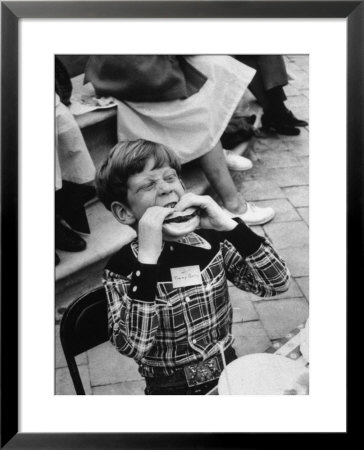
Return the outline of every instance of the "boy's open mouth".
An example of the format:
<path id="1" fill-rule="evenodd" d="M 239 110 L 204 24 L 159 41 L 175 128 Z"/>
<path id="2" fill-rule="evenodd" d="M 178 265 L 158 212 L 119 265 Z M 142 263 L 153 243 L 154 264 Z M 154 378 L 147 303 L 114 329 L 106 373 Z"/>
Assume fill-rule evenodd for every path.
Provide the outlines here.
<path id="1" fill-rule="evenodd" d="M 190 220 L 194 217 L 198 215 L 198 210 L 194 208 L 187 208 L 186 210 L 178 212 L 172 212 L 171 215 L 164 220 L 164 224 L 173 223 L 179 223 L 186 222 Z M 171 203 L 167 205 L 164 206 L 172 208 L 178 203 Z"/>
<path id="2" fill-rule="evenodd" d="M 168 208 L 174 208 L 176 206 L 177 202 L 171 202 L 165 205 L 163 205 L 163 207 Z"/>

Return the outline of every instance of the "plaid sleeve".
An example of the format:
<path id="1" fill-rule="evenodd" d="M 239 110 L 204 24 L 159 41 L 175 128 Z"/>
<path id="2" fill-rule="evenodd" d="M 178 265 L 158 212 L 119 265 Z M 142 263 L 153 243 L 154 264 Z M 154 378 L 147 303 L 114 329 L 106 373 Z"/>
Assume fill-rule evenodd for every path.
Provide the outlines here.
<path id="1" fill-rule="evenodd" d="M 251 292 L 260 297 L 272 297 L 288 290 L 289 284 L 290 273 L 285 263 L 277 253 L 269 242 L 265 240 L 254 253 L 244 258 L 237 250 L 235 246 L 226 239 L 222 244 L 222 250 L 228 279 L 236 286 L 244 291 Z"/>
<path id="2" fill-rule="evenodd" d="M 116 274 L 106 269 L 104 273 L 103 281 L 106 291 L 108 306 L 108 327 L 110 340 L 119 352 L 133 358 L 138 361 L 147 353 L 153 344 L 154 340 L 159 324 L 159 322 L 154 301 L 147 301 L 135 298 L 135 293 L 131 299 L 131 281 L 132 277 L 127 277 Z"/>

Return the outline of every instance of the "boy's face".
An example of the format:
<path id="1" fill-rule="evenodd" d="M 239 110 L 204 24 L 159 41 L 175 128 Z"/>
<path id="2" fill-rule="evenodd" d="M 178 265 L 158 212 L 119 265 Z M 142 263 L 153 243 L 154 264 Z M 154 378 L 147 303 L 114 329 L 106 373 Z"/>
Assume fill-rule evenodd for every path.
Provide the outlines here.
<path id="1" fill-rule="evenodd" d="M 130 176 L 128 180 L 128 192 L 127 196 L 129 208 L 133 214 L 135 218 L 139 221 L 147 209 L 153 206 L 160 206 L 165 207 L 172 206 L 179 201 L 184 192 L 184 188 L 175 170 L 169 166 L 164 166 L 160 168 L 154 168 L 154 159 L 149 159 L 146 164 L 142 172 Z"/>

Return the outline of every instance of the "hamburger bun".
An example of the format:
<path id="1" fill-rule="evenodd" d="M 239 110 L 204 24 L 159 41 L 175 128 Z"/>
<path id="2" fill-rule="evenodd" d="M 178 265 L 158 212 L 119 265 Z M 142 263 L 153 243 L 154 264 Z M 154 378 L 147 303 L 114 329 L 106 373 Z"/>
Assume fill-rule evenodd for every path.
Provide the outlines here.
<path id="1" fill-rule="evenodd" d="M 162 229 L 164 233 L 174 237 L 181 237 L 195 230 L 198 226 L 200 221 L 197 208 L 187 208 L 186 210 L 178 212 L 172 212 L 164 221 Z"/>

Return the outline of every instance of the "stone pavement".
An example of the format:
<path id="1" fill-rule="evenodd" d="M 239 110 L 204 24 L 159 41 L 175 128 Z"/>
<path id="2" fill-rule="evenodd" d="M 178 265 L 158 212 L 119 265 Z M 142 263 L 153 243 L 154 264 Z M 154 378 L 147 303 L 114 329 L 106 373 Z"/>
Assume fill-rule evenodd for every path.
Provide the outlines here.
<path id="1" fill-rule="evenodd" d="M 238 356 L 265 351 L 271 344 L 273 340 L 282 337 L 307 319 L 309 307 L 309 170 L 309 135 L 308 129 L 302 128 L 300 135 L 296 137 L 274 135 L 262 138 L 254 138 L 246 155 L 254 162 L 253 170 L 242 173 L 237 172 L 233 173 L 234 180 L 246 199 L 262 206 L 269 205 L 275 209 L 276 215 L 273 221 L 264 226 L 254 227 L 256 232 L 269 238 L 285 259 L 292 275 L 291 285 L 288 292 L 273 299 L 260 300 L 255 295 L 244 293 L 230 284 L 230 293 L 234 311 L 233 333 L 235 337 L 235 346 Z M 78 357 L 77 361 L 86 393 L 97 395 L 120 395 L 143 394 L 144 383 L 138 373 L 136 363 L 131 359 L 118 354 L 111 344 L 107 342 Z M 308 56 L 286 56 L 287 69 L 292 78 L 289 85 L 285 89 L 288 99 L 286 104 L 297 117 L 308 120 L 308 69 Z M 75 394 L 59 339 L 59 324 L 56 328 L 56 394 L 65 395 Z"/>

